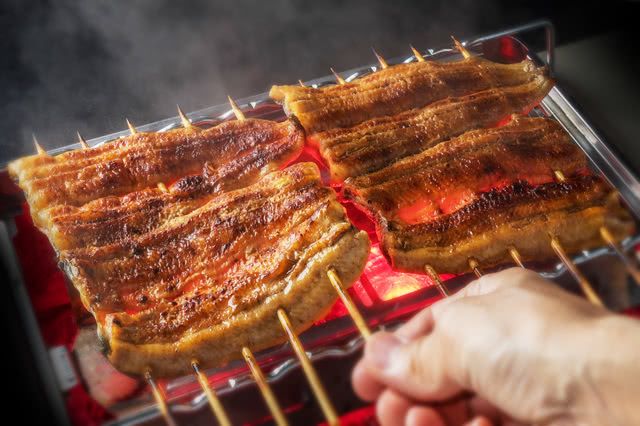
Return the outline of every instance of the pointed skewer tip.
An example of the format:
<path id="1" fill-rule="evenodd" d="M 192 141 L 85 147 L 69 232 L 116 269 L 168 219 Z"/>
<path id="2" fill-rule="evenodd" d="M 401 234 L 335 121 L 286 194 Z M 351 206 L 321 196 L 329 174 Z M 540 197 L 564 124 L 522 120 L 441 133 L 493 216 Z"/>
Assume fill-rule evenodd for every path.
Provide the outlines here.
<path id="1" fill-rule="evenodd" d="M 184 112 L 182 110 L 179 105 L 176 105 L 179 117 L 184 128 L 191 128 L 193 127 L 191 122 Z"/>
<path id="2" fill-rule="evenodd" d="M 382 69 L 385 69 L 389 67 L 389 66 L 386 60 L 372 47 L 372 50 L 378 61 Z"/>
<path id="3" fill-rule="evenodd" d="M 246 119 L 246 118 L 243 112 L 236 103 L 229 95 L 228 99 L 234 114 L 235 115 L 237 120 L 241 121 Z"/>
<path id="4" fill-rule="evenodd" d="M 410 48 L 412 52 L 416 58 L 418 62 L 425 62 L 425 59 L 423 55 L 412 45 L 410 45 Z"/>
<path id="5" fill-rule="evenodd" d="M 128 118 L 125 119 L 129 130 L 132 135 L 138 133 L 138 132 L 134 125 L 130 122 Z"/>
<path id="6" fill-rule="evenodd" d="M 471 57 L 471 53 L 467 50 L 461 42 L 460 42 L 452 35 L 451 37 L 457 50 L 461 53 L 465 60 Z"/>
<path id="7" fill-rule="evenodd" d="M 32 136 L 33 142 L 38 156 L 39 155 L 47 155 L 47 152 L 42 147 L 39 143 L 34 133 Z"/>
<path id="8" fill-rule="evenodd" d="M 79 132 L 80 131 L 77 131 L 77 135 L 80 146 L 81 144 L 82 149 L 86 149 L 90 148 L 86 141 L 81 135 Z"/>
<path id="9" fill-rule="evenodd" d="M 477 278 L 479 278 L 483 275 L 482 271 L 479 266 L 479 262 L 476 258 L 472 257 L 471 256 L 468 260 L 468 264 L 473 273 L 475 274 Z"/>
<path id="10" fill-rule="evenodd" d="M 347 84 L 343 77 L 338 74 L 331 66 L 330 69 L 336 80 L 339 85 Z"/>

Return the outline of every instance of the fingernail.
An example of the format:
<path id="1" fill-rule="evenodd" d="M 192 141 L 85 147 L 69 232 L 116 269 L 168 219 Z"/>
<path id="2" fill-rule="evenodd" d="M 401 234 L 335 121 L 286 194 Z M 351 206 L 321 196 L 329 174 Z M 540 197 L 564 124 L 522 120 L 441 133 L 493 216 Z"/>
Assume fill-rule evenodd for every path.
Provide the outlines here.
<path id="1" fill-rule="evenodd" d="M 390 361 L 394 350 L 402 344 L 401 340 L 391 333 L 383 332 L 379 332 L 373 335 L 372 335 L 366 346 L 365 353 L 365 358 L 369 360 L 378 368 L 385 369 L 390 365 Z"/>

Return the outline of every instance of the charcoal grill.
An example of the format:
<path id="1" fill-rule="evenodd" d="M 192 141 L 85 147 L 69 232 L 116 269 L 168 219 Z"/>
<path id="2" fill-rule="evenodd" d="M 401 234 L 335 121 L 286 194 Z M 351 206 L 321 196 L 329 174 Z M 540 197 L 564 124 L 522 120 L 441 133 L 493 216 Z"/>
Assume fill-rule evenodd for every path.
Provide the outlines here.
<path id="1" fill-rule="evenodd" d="M 266 392 L 256 385 L 256 372 L 241 359 L 223 367 L 168 381 L 150 379 L 150 386 L 109 407 L 112 418 L 107 423 L 113 425 L 161 424 L 171 418 L 178 424 L 213 424 L 216 420 L 209 407 L 217 400 L 233 424 L 269 424 L 273 422 L 272 412 L 260 396 Z M 474 278 L 473 273 L 462 276 L 400 273 L 392 270 L 382 255 L 371 222 L 345 201 L 350 217 L 356 226 L 368 231 L 373 243 L 368 263 L 362 276 L 348 292 L 370 328 L 390 328 L 396 326 L 418 310 L 461 288 Z M 45 381 L 50 399 L 61 418 L 69 418 L 64 408 L 65 390 L 82 379 L 74 368 L 69 369 L 64 347 L 47 348 L 42 339 L 20 271 L 20 261 L 11 241 L 16 235 L 15 217 L 21 215 L 22 196 L 12 185 L 5 170 L 0 175 L 0 213 L 4 219 L 0 223 L 0 247 L 11 268 L 11 281 L 25 321 L 30 331 L 29 338 L 39 356 L 36 368 Z M 338 302 L 329 315 L 300 336 L 301 342 L 320 377 L 337 412 L 343 414 L 364 406 L 350 390 L 349 373 L 360 353 L 364 339 L 348 313 L 350 306 Z M 559 121 L 589 158 L 592 170 L 605 177 L 619 192 L 626 205 L 636 218 L 640 218 L 640 182 L 585 119 L 557 85 L 531 114 L 552 117 Z M 634 249 L 640 241 L 640 235 L 632 235 L 616 247 L 606 247 L 582 252 L 565 263 L 532 265 L 544 276 L 573 291 L 577 290 L 575 278 L 588 280 L 607 306 L 619 310 L 640 304 L 640 296 L 628 276 L 619 287 L 607 288 L 608 281 L 599 276 L 599 271 L 626 270 L 633 271 L 635 267 Z M 255 354 L 265 380 L 262 386 L 268 385 L 290 423 L 318 423 L 323 421 L 323 412 L 317 405 L 290 345 L 286 344 Z M 548 20 L 535 22 L 461 42 L 472 53 L 499 62 L 518 62 L 531 53 L 528 47 L 516 37 L 531 31 L 545 32 L 546 64 L 553 71 L 554 49 L 554 28 Z M 234 118 L 234 108 L 221 105 L 136 127 L 140 131 L 164 131 L 183 125 L 186 119 L 198 126 L 209 126 Z M 283 110 L 265 93 L 236 101 L 246 117 L 276 120 L 286 119 Z M 380 62 L 301 83 L 309 86 L 320 87 L 342 81 L 350 81 L 379 70 Z M 51 150 L 50 155 L 88 146 L 96 146 L 128 134 L 129 130 L 112 134 Z M 417 52 L 428 60 L 447 61 L 459 59 L 460 51 L 452 47 Z M 414 54 L 387 60 L 390 65 L 415 61 L 418 57 Z M 306 148 L 299 161 L 313 161 L 321 163 L 314 151 Z M 95 325 L 80 313 L 77 319 L 79 326 L 94 329 Z M 207 384 L 215 391 L 213 395 L 203 391 Z M 74 352 L 70 362 L 82 362 Z M 169 408 L 170 416 L 163 412 L 163 403 Z M 57 354 L 54 363 L 47 353 Z M 69 383 L 59 382 L 60 377 L 66 378 Z"/>

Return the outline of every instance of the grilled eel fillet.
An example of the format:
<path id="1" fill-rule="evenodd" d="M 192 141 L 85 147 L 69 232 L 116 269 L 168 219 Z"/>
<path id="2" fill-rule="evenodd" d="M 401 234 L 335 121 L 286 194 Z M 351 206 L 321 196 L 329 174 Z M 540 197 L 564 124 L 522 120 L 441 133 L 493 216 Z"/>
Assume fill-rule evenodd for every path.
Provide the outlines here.
<path id="1" fill-rule="evenodd" d="M 527 111 L 544 98 L 553 85 L 552 81 L 541 75 L 522 85 L 497 89 L 490 89 L 462 97 L 445 99 L 420 109 L 416 109 L 396 115 L 369 120 L 354 127 L 343 129 L 335 129 L 313 135 L 308 140 L 313 144 L 317 144 L 321 154 L 327 163 L 333 180 L 340 181 L 350 177 L 372 172 L 386 166 L 392 161 L 417 153 L 468 130 L 494 125 L 512 113 Z"/>
<path id="2" fill-rule="evenodd" d="M 205 167 L 203 173 L 182 178 L 168 187 L 168 193 L 156 188 L 148 188 L 122 196 L 111 196 L 97 199 L 82 206 L 61 205 L 42 210 L 37 214 L 43 230 L 57 249 L 64 250 L 79 247 L 100 246 L 144 234 L 160 226 L 165 222 L 178 216 L 187 214 L 201 206 L 220 193 L 244 187 L 256 181 L 262 176 L 281 167 L 297 157 L 304 146 L 304 132 L 292 120 L 283 125 L 272 123 L 281 131 L 275 135 L 276 139 L 265 141 L 249 151 L 242 153 L 225 164 L 220 163 L 218 168 Z"/>
<path id="3" fill-rule="evenodd" d="M 601 246 L 600 228 L 605 225 L 618 241 L 633 232 L 633 222 L 628 212 L 620 206 L 617 196 L 596 176 L 579 176 L 563 183 L 551 182 L 534 187 L 522 181 L 481 194 L 477 199 L 452 213 L 443 215 L 429 222 L 411 225 L 382 222 L 383 248 L 397 269 L 422 273 L 426 264 L 432 265 L 438 272 L 460 273 L 469 271 L 467 260 L 471 257 L 476 258 L 482 266 L 490 267 L 511 261 L 507 250 L 511 246 L 516 247 L 524 261 L 539 261 L 556 258 L 549 242 L 551 236 L 557 236 L 568 253 Z"/>
<path id="4" fill-rule="evenodd" d="M 243 121 L 229 121 L 208 129 L 184 128 L 155 133 L 137 133 L 95 148 L 74 151 L 55 156 L 37 155 L 21 158 L 9 164 L 9 172 L 25 193 L 32 212 L 57 205 L 79 206 L 96 199 L 114 195 L 122 195 L 168 181 L 175 177 L 201 173 L 205 162 L 213 169 L 223 167 L 241 156 L 247 155 L 253 150 L 281 138 L 299 137 L 301 130 L 295 119 L 280 124 L 264 120 L 251 119 Z"/>
<path id="5" fill-rule="evenodd" d="M 515 64 L 497 64 L 476 56 L 461 61 L 444 63 L 429 61 L 395 65 L 358 79 L 346 84 L 317 88 L 294 86 L 273 86 L 270 92 L 271 98 L 283 104 L 287 114 L 294 115 L 299 119 L 308 134 L 338 127 L 349 127 L 372 118 L 396 114 L 411 109 L 421 107 L 450 96 L 459 96 L 491 88 L 524 84 L 544 74 L 545 68 L 537 68 L 529 59 Z"/>
<path id="6" fill-rule="evenodd" d="M 246 345 L 257 351 L 285 340 L 276 314 L 277 308 L 285 308 L 296 330 L 303 330 L 324 314 L 336 298 L 325 272 L 330 266 L 335 268 L 347 286 L 357 279 L 363 268 L 369 252 L 368 236 L 350 224 L 333 191 L 321 184 L 318 167 L 311 163 L 300 163 L 266 176 L 254 185 L 220 195 L 187 215 L 175 218 L 150 233 L 106 246 L 61 251 L 62 264 L 80 293 L 84 304 L 95 316 L 110 361 L 123 372 L 141 375 L 148 366 L 158 378 L 188 374 L 193 359 L 198 359 L 203 367 L 213 367 L 240 356 L 241 348 Z"/>
<path id="7" fill-rule="evenodd" d="M 415 155 L 409 156 L 373 173 L 347 179 L 343 187 L 344 194 L 370 212 L 378 221 L 399 222 L 406 225 L 425 221 L 456 209 L 476 194 L 506 182 L 525 180 L 531 183 L 544 183 L 552 180 L 554 170 L 561 170 L 569 176 L 588 167 L 586 156 L 559 124 L 553 119 L 516 116 L 504 126 L 470 131 Z"/>

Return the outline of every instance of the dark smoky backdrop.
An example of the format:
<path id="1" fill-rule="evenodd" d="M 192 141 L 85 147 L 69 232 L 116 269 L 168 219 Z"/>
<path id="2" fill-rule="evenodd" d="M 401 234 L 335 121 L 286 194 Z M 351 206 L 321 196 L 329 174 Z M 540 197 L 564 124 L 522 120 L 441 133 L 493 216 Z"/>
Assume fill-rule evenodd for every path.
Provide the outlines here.
<path id="1" fill-rule="evenodd" d="M 452 34 L 462 38 L 511 26 L 542 17 L 550 18 L 557 26 L 560 43 L 565 43 L 618 26 L 630 19 L 627 10 L 634 6 L 633 2 L 610 1 L 605 3 L 536 1 L 524 4 L 512 1 L 439 0 L 431 1 L 299 1 L 291 0 L 235 1 L 190 1 L 144 0 L 137 1 L 5 0 L 0 5 L 1 56 L 0 81 L 0 164 L 16 156 L 33 153 L 32 133 L 46 149 L 73 143 L 77 130 L 87 139 L 123 129 L 125 116 L 139 125 L 175 115 L 175 104 L 188 111 L 225 102 L 227 94 L 238 98 L 266 91 L 272 83 L 290 83 L 327 74 L 330 66 L 340 70 L 372 62 L 371 46 L 390 57 L 408 53 L 409 42 L 422 49 L 447 44 Z"/>

